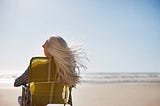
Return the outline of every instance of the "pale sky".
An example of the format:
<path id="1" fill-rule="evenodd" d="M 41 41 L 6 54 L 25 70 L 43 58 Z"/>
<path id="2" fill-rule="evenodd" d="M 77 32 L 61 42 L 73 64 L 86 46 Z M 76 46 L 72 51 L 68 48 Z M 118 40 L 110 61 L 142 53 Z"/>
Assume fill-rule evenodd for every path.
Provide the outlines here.
<path id="1" fill-rule="evenodd" d="M 90 61 L 87 65 L 88 65 L 88 72 L 160 72 L 160 0 L 0 0 L 0 61 L 0 72 L 14 72 L 18 71 L 22 72 L 26 69 L 29 64 L 30 57 L 39 56 L 43 56 L 43 49 L 41 46 L 46 39 L 52 34 L 56 34 L 63 37 L 69 44 L 74 43 L 72 42 L 82 43 L 85 50 Z"/>

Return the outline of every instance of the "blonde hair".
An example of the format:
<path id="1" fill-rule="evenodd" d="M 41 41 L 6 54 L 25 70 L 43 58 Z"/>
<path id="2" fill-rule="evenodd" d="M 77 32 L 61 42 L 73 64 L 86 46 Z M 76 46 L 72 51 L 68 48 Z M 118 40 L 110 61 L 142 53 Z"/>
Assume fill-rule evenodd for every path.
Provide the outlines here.
<path id="1" fill-rule="evenodd" d="M 62 37 L 58 36 L 53 36 L 49 38 L 48 43 L 48 50 L 49 54 L 53 57 L 56 64 L 57 76 L 56 74 L 57 78 L 57 81 L 59 81 L 65 84 L 68 84 L 70 86 L 75 86 L 78 82 L 79 84 L 80 80 L 79 73 L 81 68 L 86 69 L 86 67 L 83 63 L 80 58 L 83 58 L 79 56 L 79 53 L 82 53 L 81 49 L 73 49 L 69 48 L 66 42 Z"/>

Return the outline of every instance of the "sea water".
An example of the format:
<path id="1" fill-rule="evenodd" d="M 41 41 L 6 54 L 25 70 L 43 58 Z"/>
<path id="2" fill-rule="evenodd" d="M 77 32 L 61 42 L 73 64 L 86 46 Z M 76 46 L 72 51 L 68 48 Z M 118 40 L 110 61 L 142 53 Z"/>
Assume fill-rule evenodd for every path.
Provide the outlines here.
<path id="1" fill-rule="evenodd" d="M 95 73 L 84 73 L 80 75 L 81 77 L 81 82 L 84 83 L 94 83 L 98 84 L 105 83 L 160 83 L 160 73 L 104 73 L 104 72 L 99 73 L 93 72 Z M 8 72 L 4 72 L 2 73 L 1 71 L 0 76 L 0 83 L 13 83 L 17 77 L 21 75 L 24 72 L 16 72 L 12 73 Z"/>
<path id="2" fill-rule="evenodd" d="M 92 83 L 96 84 L 107 83 L 160 83 L 160 73 L 125 73 L 121 72 L 123 73 L 86 73 L 81 75 L 82 78 L 81 79 L 82 82 L 85 83 Z"/>
<path id="3" fill-rule="evenodd" d="M 13 72 L 15 73 L 11 72 L 0 72 L 0 83 L 14 83 L 15 79 L 23 73 L 21 72 Z"/>

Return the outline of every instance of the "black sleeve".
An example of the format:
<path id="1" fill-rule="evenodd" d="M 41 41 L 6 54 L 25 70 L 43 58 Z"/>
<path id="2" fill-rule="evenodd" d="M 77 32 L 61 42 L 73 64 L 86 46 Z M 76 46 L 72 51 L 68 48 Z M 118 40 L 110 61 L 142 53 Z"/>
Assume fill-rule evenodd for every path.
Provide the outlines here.
<path id="1" fill-rule="evenodd" d="M 22 75 L 15 79 L 14 86 L 17 87 L 24 84 L 27 84 L 28 80 L 29 66 Z"/>

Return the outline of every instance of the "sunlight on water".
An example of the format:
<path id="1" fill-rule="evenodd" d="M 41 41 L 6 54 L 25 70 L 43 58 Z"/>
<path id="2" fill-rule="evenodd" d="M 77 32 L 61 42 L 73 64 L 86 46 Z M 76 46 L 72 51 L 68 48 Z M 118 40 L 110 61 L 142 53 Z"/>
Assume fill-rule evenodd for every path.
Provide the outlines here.
<path id="1" fill-rule="evenodd" d="M 15 79 L 23 73 L 21 72 L 13 72 L 15 73 L 11 72 L 13 73 L 9 72 L 1 72 L 0 75 L 0 83 L 14 83 Z"/>
<path id="2" fill-rule="evenodd" d="M 81 82 L 84 83 L 98 83 L 96 84 L 101 83 L 160 83 L 160 73 L 86 73 L 81 75 Z M 0 73 L 0 83 L 13 83 L 17 77 L 21 75 L 23 73 L 21 72 L 17 72 L 13 73 Z"/>

